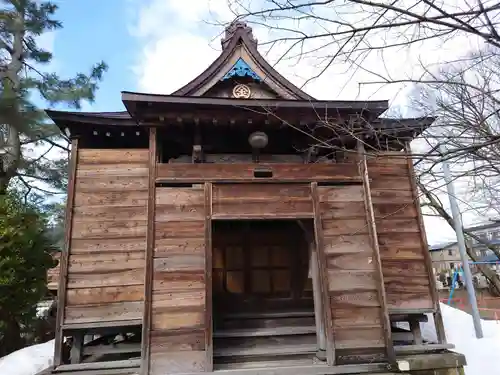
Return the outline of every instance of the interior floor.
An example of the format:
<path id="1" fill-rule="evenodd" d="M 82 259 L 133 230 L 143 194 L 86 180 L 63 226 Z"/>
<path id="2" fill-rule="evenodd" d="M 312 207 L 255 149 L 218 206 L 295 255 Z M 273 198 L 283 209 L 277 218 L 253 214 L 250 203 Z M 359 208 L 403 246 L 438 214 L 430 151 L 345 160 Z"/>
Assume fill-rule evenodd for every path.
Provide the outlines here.
<path id="1" fill-rule="evenodd" d="M 309 276 L 309 249 L 302 230 L 295 221 L 267 221 L 226 221 L 214 222 L 212 239 L 213 247 L 213 270 L 214 364 L 215 368 L 230 368 L 237 363 L 253 363 L 257 366 L 260 361 L 302 361 L 311 362 L 317 350 L 317 343 L 311 280 Z"/>

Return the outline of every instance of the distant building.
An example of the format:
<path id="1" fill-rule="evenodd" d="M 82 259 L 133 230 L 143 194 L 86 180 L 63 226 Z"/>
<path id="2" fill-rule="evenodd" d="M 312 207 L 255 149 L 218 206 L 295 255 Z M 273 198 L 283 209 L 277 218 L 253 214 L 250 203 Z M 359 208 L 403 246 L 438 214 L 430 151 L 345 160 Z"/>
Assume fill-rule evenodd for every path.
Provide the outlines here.
<path id="1" fill-rule="evenodd" d="M 450 242 L 429 246 L 434 271 L 436 275 L 443 273 L 449 274 L 461 265 L 461 260 L 457 242 L 448 241 Z M 500 219 L 489 223 L 467 228 L 466 229 L 476 235 L 482 240 L 500 249 Z M 494 269 L 500 273 L 500 261 L 493 251 L 475 239 L 466 236 L 466 240 L 469 246 L 472 246 L 475 255 L 478 261 L 487 263 L 490 268 Z"/>

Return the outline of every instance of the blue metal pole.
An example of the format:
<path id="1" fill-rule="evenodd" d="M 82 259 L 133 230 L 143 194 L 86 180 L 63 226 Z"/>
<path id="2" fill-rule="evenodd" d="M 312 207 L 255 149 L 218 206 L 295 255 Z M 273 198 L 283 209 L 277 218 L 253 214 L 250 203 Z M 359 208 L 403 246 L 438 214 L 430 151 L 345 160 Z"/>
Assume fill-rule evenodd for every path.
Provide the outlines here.
<path id="1" fill-rule="evenodd" d="M 456 280 L 457 280 L 457 270 L 455 270 L 452 279 L 452 284 L 450 288 L 450 292 L 448 300 L 448 305 L 452 304 L 451 303 L 452 297 L 454 292 Z"/>

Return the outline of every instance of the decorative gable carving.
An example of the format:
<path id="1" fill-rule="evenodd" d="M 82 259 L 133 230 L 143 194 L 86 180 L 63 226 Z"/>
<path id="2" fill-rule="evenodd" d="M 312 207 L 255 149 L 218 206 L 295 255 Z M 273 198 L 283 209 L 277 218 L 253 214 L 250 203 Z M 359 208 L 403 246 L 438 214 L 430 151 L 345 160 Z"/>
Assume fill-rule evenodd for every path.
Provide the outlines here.
<path id="1" fill-rule="evenodd" d="M 233 77 L 250 77 L 257 81 L 261 81 L 261 79 L 250 67 L 244 60 L 240 57 L 229 71 L 222 77 L 221 81 L 223 81 L 229 79 Z"/>
<path id="2" fill-rule="evenodd" d="M 311 96 L 301 90 L 277 72 L 260 54 L 257 49 L 257 41 L 253 36 L 252 30 L 245 22 L 237 21 L 226 28 L 224 37 L 221 41 L 222 47 L 222 53 L 204 72 L 187 84 L 171 94 L 181 96 L 213 96 L 214 90 L 221 93 L 215 96 L 226 96 L 221 91 L 222 87 L 216 87 L 228 81 L 243 79 L 250 80 L 257 84 L 265 84 L 265 91 L 271 90 L 271 97 L 287 99 L 314 100 Z M 263 90 L 260 96 L 270 97 Z M 236 83 L 250 83 L 246 81 Z M 223 91 L 228 91 L 225 87 Z"/>

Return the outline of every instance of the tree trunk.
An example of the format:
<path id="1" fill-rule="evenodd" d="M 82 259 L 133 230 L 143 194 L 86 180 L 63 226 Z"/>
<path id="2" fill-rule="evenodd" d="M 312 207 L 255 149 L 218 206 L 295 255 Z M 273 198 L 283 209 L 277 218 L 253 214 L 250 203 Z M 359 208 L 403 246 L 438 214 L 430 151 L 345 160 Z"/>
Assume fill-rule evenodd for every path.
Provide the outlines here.
<path id="1" fill-rule="evenodd" d="M 21 82 L 20 75 L 23 67 L 24 51 L 23 43 L 25 36 L 25 15 L 23 11 L 19 11 L 15 23 L 15 30 L 13 34 L 12 49 L 10 53 L 10 61 L 5 69 L 0 76 L 2 83 L 2 96 L 3 106 L 0 120 L 6 128 L 6 137 L 0 141 L 0 195 L 5 194 L 10 181 L 16 174 L 20 164 L 21 160 L 20 130 L 23 124 L 23 120 L 19 102 L 21 98 Z"/>

